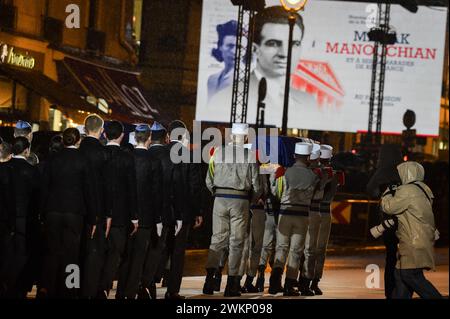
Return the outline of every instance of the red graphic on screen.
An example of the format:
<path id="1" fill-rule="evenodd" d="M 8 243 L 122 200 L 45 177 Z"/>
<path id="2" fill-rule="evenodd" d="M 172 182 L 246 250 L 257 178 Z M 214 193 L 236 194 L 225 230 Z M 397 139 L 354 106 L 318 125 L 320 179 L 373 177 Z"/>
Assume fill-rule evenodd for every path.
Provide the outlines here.
<path id="1" fill-rule="evenodd" d="M 305 60 L 301 60 L 298 65 L 293 77 L 293 88 L 307 93 L 311 95 L 315 96 L 317 103 L 319 107 L 330 106 L 340 107 L 342 106 L 345 93 L 334 72 L 329 64 L 325 62 Z"/>

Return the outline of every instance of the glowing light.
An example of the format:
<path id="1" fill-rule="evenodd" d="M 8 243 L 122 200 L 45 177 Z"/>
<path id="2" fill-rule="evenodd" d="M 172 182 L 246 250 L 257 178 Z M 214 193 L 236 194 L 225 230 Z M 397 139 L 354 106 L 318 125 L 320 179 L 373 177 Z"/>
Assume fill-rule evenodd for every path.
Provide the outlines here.
<path id="1" fill-rule="evenodd" d="M 279 0 L 286 11 L 297 11 L 302 10 L 305 6 L 307 2 L 307 0 Z"/>

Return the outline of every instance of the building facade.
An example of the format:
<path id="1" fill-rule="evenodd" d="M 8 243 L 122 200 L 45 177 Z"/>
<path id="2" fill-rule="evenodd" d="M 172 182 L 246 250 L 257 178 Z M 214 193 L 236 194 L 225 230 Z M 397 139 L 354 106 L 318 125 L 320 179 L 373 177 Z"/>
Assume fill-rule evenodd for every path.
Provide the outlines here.
<path id="1" fill-rule="evenodd" d="M 136 17 L 135 13 L 143 1 L 125 0 L 0 0 L 0 125 L 11 126 L 18 119 L 25 119 L 39 126 L 41 130 L 59 130 L 81 123 L 88 113 L 98 113 L 107 118 L 116 118 L 131 124 L 138 121 L 153 121 L 159 114 L 150 104 L 146 93 L 139 81 L 140 73 L 136 68 L 138 60 L 138 44 L 136 29 L 140 22 L 140 16 Z"/>

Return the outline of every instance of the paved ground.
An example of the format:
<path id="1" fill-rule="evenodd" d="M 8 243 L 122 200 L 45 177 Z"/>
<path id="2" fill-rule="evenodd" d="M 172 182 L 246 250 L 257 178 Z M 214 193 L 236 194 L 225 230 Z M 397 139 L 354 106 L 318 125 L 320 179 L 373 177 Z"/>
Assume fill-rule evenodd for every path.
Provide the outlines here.
<path id="1" fill-rule="evenodd" d="M 384 251 L 379 247 L 373 247 L 369 248 L 361 247 L 359 248 L 346 249 L 330 248 L 326 262 L 324 276 L 320 284 L 321 287 L 324 292 L 324 296 L 304 297 L 295 297 L 294 299 L 384 299 L 383 281 L 384 271 L 383 267 L 384 263 Z M 217 293 L 213 296 L 208 296 L 202 295 L 202 289 L 204 281 L 204 266 L 206 261 L 207 251 L 199 250 L 201 251 L 188 251 L 186 260 L 185 275 L 180 293 L 188 298 L 197 299 L 218 299 L 223 298 L 223 291 L 226 281 L 226 276 L 223 276 L 222 285 L 222 293 Z M 435 272 L 425 272 L 426 277 L 433 283 L 442 294 L 448 297 L 449 293 L 449 248 L 440 248 L 436 250 L 436 262 L 437 268 Z M 370 273 L 365 271 L 368 265 L 378 265 L 380 268 L 380 288 L 366 288 L 366 280 Z M 264 294 L 247 294 L 240 298 L 257 299 L 275 298 L 278 299 L 291 299 L 294 297 L 283 297 L 281 293 L 275 296 L 269 295 L 267 292 L 269 277 L 269 273 L 266 273 L 266 289 Z M 158 298 L 164 298 L 165 288 L 158 288 Z M 110 294 L 110 299 L 114 299 L 115 289 Z M 28 296 L 32 299 L 35 294 L 35 290 Z"/>
<path id="2" fill-rule="evenodd" d="M 320 284 L 321 287 L 324 292 L 324 296 L 304 297 L 295 297 L 297 299 L 309 298 L 316 299 L 384 299 L 384 288 L 383 281 L 384 271 L 383 267 L 384 263 L 384 252 L 376 247 L 370 250 L 364 249 L 354 249 L 352 255 L 344 256 L 338 254 L 328 256 L 325 267 L 324 276 Z M 444 295 L 449 296 L 449 249 L 436 249 L 436 260 L 437 268 L 435 272 L 426 272 L 426 276 L 437 288 Z M 204 296 L 201 292 L 204 280 L 204 274 L 199 275 L 192 275 L 184 278 L 181 293 L 187 297 L 197 299 L 223 298 L 223 291 L 226 281 L 226 276 L 223 276 L 222 285 L 222 293 L 218 293 L 213 296 Z M 366 267 L 371 264 L 380 266 L 380 288 L 374 288 L 370 289 L 366 288 L 366 279 L 370 273 L 366 271 Z M 203 252 L 191 252 L 188 257 L 188 261 L 186 270 L 194 269 L 196 265 L 200 264 L 202 269 L 204 264 Z M 255 299 L 266 298 L 289 299 L 294 297 L 284 297 L 280 294 L 273 296 L 267 293 L 269 273 L 266 273 L 266 289 L 264 294 L 253 294 L 243 295 L 244 298 Z M 165 289 L 158 289 L 158 294 L 163 297 Z"/>

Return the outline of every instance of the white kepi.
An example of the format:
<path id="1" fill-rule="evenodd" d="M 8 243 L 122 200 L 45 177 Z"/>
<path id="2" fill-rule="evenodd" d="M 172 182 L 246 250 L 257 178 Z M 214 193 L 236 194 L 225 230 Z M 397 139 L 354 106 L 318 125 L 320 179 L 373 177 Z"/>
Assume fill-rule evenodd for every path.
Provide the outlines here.
<path id="1" fill-rule="evenodd" d="M 320 158 L 323 159 L 331 159 L 333 155 L 333 147 L 329 145 L 321 145 L 320 152 Z"/>
<path id="2" fill-rule="evenodd" d="M 232 126 L 232 132 L 230 132 L 234 135 L 248 135 L 249 125 L 245 123 L 233 123 Z"/>
<path id="3" fill-rule="evenodd" d="M 310 157 L 310 160 L 316 160 L 320 158 L 321 152 L 321 146 L 318 144 L 314 143 L 312 149 Z"/>
<path id="4" fill-rule="evenodd" d="M 306 143 L 302 142 L 300 143 L 296 143 L 295 148 L 295 154 L 300 155 L 310 155 L 313 148 L 313 145 L 309 143 Z"/>

